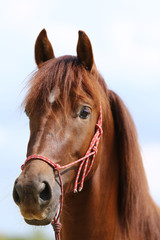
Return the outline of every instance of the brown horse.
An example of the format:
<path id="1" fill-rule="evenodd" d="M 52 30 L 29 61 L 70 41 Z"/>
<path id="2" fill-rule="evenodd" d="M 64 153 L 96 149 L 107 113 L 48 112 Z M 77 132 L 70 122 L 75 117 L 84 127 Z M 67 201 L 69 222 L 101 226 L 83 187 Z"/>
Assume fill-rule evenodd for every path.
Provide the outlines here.
<path id="1" fill-rule="evenodd" d="M 27 157 L 34 154 L 43 156 L 54 162 L 55 168 L 36 156 L 27 162 L 21 174 L 15 182 L 13 193 L 14 200 L 19 207 L 22 215 L 28 224 L 37 225 L 45 225 L 50 223 L 56 214 L 61 193 L 60 177 L 63 183 L 63 192 L 64 202 L 61 217 L 62 228 L 61 235 L 62 240 L 109 240 L 113 239 L 122 240 L 128 239 L 133 240 L 153 240 L 160 239 L 160 212 L 150 196 L 142 162 L 135 126 L 129 113 L 122 101 L 115 93 L 107 88 L 104 80 L 97 70 L 94 61 L 91 43 L 86 34 L 80 30 L 77 48 L 77 57 L 67 56 L 55 58 L 52 47 L 47 37 L 46 31 L 42 30 L 37 39 L 35 46 L 35 57 L 38 69 L 30 81 L 30 87 L 25 102 L 25 110 L 30 120 L 30 139 L 28 145 Z M 84 157 L 97 130 L 96 126 L 99 116 L 101 106 L 103 118 L 102 124 L 103 132 L 98 146 L 98 150 L 91 170 L 85 179 L 83 190 L 77 193 L 73 192 L 75 181 L 80 164 L 75 161 Z M 76 162 L 65 169 L 59 169 L 60 176 L 59 178 L 55 167 Z M 88 160 L 90 165 L 94 156 L 89 156 Z M 80 175 L 82 177 L 84 166 Z"/>

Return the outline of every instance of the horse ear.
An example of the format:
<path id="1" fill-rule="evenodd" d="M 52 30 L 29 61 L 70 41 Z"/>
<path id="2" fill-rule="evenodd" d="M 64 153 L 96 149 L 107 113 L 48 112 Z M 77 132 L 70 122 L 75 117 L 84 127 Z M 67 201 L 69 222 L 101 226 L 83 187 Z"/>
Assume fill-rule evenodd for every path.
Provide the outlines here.
<path id="1" fill-rule="evenodd" d="M 47 33 L 45 29 L 43 29 L 39 34 L 36 41 L 35 46 L 35 60 L 38 67 L 40 67 L 42 63 L 44 63 L 46 61 L 55 57 L 54 54 L 52 46 L 49 40 L 48 41 Z"/>
<path id="2" fill-rule="evenodd" d="M 79 31 L 79 37 L 77 47 L 77 55 L 79 60 L 84 66 L 89 72 L 92 68 L 94 60 L 93 55 L 91 43 L 88 37 L 85 32 L 81 31 Z"/>

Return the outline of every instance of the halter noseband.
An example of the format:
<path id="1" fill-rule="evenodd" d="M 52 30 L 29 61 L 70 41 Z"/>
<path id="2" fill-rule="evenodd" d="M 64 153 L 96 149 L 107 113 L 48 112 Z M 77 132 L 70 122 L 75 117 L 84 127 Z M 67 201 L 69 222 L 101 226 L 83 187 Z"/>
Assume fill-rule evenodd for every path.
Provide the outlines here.
<path id="1" fill-rule="evenodd" d="M 45 157 L 38 155 L 32 155 L 28 157 L 27 158 L 25 162 L 21 167 L 21 170 L 23 170 L 27 162 L 34 159 L 38 159 L 44 161 L 53 167 L 54 170 L 57 171 L 60 182 L 61 194 L 59 201 L 59 208 L 54 218 L 51 222 L 55 232 L 55 240 L 60 240 L 60 231 L 62 227 L 60 222 L 59 222 L 61 211 L 62 213 L 63 201 L 63 185 L 62 178 L 60 172 L 61 168 L 62 169 L 68 168 L 78 163 L 80 163 L 80 165 L 77 174 L 74 187 L 74 193 L 79 192 L 83 189 L 84 181 L 84 180 L 91 170 L 92 166 L 93 166 L 94 160 L 98 150 L 98 146 L 100 139 L 101 135 L 103 134 L 102 125 L 102 108 L 100 105 L 100 113 L 98 121 L 96 125 L 96 131 L 91 141 L 89 148 L 86 153 L 85 156 L 75 161 L 63 166 L 60 165 L 55 163 L 49 159 Z M 82 172 L 82 168 L 84 165 L 82 176 L 80 181 L 80 173 Z M 90 161 L 90 166 L 88 166 L 89 162 L 91 156 L 92 156 L 91 163 Z"/>

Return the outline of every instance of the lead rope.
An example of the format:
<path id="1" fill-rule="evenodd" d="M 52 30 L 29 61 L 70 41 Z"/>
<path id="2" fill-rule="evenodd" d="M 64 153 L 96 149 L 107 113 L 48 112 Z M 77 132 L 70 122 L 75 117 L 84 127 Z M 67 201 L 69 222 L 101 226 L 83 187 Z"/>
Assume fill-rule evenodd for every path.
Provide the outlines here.
<path id="1" fill-rule="evenodd" d="M 73 162 L 63 166 L 59 166 L 61 165 L 55 163 L 47 158 L 39 155 L 32 155 L 28 157 L 27 158 L 25 162 L 21 167 L 21 170 L 23 170 L 27 162 L 34 159 L 38 159 L 46 162 L 53 167 L 55 171 L 57 171 L 60 183 L 61 193 L 61 195 L 59 201 L 59 208 L 54 218 L 51 222 L 51 224 L 55 232 L 55 240 L 60 240 L 60 232 L 62 228 L 62 226 L 60 222 L 60 216 L 62 211 L 63 205 L 63 185 L 62 178 L 60 173 L 60 169 L 63 169 L 68 168 L 80 162 L 81 162 L 77 174 L 74 187 L 74 193 L 80 192 L 83 188 L 84 182 L 84 180 L 91 170 L 92 166 L 93 166 L 94 160 L 98 150 L 98 146 L 100 139 L 101 135 L 103 134 L 102 125 L 102 108 L 100 105 L 100 113 L 99 117 L 98 122 L 96 125 L 96 132 L 91 141 L 89 148 L 86 153 L 85 156 Z M 92 157 L 89 168 L 88 166 L 91 155 Z M 83 172 L 81 180 L 80 179 L 81 172 L 83 167 Z"/>

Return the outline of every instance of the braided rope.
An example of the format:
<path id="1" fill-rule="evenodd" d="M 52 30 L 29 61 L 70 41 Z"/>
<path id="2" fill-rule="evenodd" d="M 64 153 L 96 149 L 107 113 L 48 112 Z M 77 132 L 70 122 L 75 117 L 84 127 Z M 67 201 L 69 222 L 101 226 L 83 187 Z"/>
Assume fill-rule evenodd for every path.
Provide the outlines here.
<path id="1" fill-rule="evenodd" d="M 60 172 L 61 168 L 62 169 L 68 168 L 76 164 L 81 162 L 77 174 L 74 187 L 74 193 L 79 192 L 83 189 L 84 181 L 87 176 L 91 170 L 92 166 L 93 166 L 94 160 L 98 150 L 98 146 L 100 139 L 101 135 L 103 134 L 102 125 L 102 108 L 100 104 L 100 113 L 99 117 L 98 122 L 96 125 L 96 132 L 91 141 L 89 148 L 86 153 L 85 156 L 75 161 L 70 163 L 63 166 L 60 165 L 55 163 L 49 159 L 45 157 L 39 155 L 35 155 L 35 154 L 28 157 L 27 158 L 24 163 L 21 167 L 21 170 L 23 170 L 27 162 L 34 159 L 38 159 L 46 162 L 53 167 L 55 171 L 57 171 L 60 182 L 61 194 L 59 201 L 59 208 L 54 218 L 51 222 L 51 226 L 52 225 L 55 232 L 55 240 L 60 240 L 60 233 L 62 226 L 60 222 L 59 221 L 63 206 L 63 185 L 62 178 Z M 80 181 L 80 178 L 82 169 L 83 167 L 83 171 L 82 176 Z M 90 166 L 89 163 L 89 159 L 90 161 Z M 92 155 L 92 160 L 91 158 Z"/>

